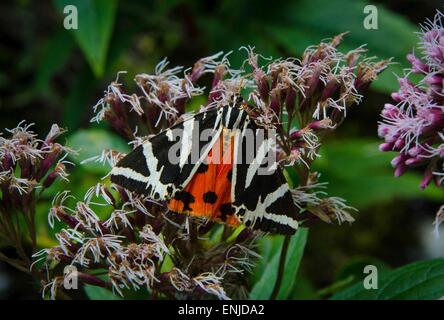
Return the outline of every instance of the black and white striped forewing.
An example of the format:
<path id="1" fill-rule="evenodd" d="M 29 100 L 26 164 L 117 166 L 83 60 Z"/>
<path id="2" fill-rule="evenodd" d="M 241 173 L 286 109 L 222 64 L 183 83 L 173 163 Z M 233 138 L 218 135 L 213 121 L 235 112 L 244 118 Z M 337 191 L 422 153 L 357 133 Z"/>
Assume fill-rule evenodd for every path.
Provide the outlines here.
<path id="1" fill-rule="evenodd" d="M 111 171 L 111 181 L 131 191 L 157 199 L 164 200 L 171 198 L 175 192 L 182 189 L 191 179 L 202 161 L 206 156 L 220 134 L 223 109 L 213 109 L 209 111 L 200 113 L 160 133 L 146 141 L 123 158 Z M 201 131 L 206 129 L 210 130 L 210 134 L 204 142 L 199 139 Z"/>

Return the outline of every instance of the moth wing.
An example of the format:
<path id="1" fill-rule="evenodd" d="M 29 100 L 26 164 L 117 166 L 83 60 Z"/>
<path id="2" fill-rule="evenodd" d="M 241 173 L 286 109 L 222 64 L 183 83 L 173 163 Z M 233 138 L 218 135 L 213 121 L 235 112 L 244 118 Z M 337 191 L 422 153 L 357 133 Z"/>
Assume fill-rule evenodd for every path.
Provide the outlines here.
<path id="1" fill-rule="evenodd" d="M 168 200 L 178 191 L 182 190 L 193 177 L 200 164 L 214 144 L 221 133 L 222 109 L 213 109 L 198 114 L 152 137 L 136 148 L 117 163 L 110 173 L 111 181 L 131 191 L 148 196 L 157 200 Z M 201 133 L 206 130 L 205 136 L 201 140 Z"/>
<path id="2" fill-rule="evenodd" d="M 228 210 L 231 204 L 231 181 L 233 140 L 230 134 L 231 130 L 223 129 L 223 133 L 213 146 L 204 162 L 200 166 L 192 179 L 181 192 L 175 194 L 174 198 L 168 202 L 168 207 L 172 212 L 188 214 L 194 216 L 203 217 L 223 223 L 236 226 L 239 224 L 238 219 L 232 214 Z"/>
<path id="3" fill-rule="evenodd" d="M 275 139 L 266 130 L 262 130 L 263 136 L 259 135 L 261 131 L 251 119 L 247 118 L 242 128 L 236 132 L 234 151 L 234 163 L 232 175 L 233 180 L 231 194 L 236 215 L 243 224 L 267 232 L 286 234 L 293 234 L 299 226 L 296 217 L 298 210 L 295 205 L 287 182 L 281 170 L 277 164 L 275 156 Z M 264 161 L 271 159 L 265 166 Z"/>

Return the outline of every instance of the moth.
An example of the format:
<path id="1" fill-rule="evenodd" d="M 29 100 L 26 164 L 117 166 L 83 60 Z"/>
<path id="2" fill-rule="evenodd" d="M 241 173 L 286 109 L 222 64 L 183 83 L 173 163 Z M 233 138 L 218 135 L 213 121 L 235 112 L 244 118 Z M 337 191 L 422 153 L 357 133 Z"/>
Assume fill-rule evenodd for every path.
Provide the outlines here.
<path id="1" fill-rule="evenodd" d="M 281 170 L 275 160 L 275 141 L 267 131 L 257 125 L 249 114 L 245 105 L 236 103 L 198 113 L 150 138 L 119 161 L 110 173 L 111 181 L 131 191 L 148 196 L 153 199 L 166 201 L 170 211 L 206 218 L 233 226 L 243 224 L 248 227 L 272 233 L 293 234 L 299 226 L 296 217 L 298 211 L 293 201 L 289 187 Z M 275 161 L 264 161 L 271 158 Z"/>

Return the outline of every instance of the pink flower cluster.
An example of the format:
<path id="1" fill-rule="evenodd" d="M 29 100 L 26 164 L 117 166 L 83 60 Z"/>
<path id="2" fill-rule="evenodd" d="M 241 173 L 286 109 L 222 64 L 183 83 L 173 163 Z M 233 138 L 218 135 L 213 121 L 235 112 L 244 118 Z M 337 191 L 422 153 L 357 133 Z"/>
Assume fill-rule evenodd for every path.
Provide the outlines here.
<path id="1" fill-rule="evenodd" d="M 421 58 L 413 54 L 406 55 L 412 67 L 405 76 L 398 79 L 400 87 L 397 92 L 392 93 L 392 97 L 395 102 L 385 104 L 382 114 L 383 120 L 379 123 L 378 135 L 386 141 L 379 146 L 381 151 L 395 151 L 399 154 L 390 162 L 395 169 L 395 176 L 399 177 L 410 168 L 420 166 L 425 168 L 423 178 L 419 186 L 423 189 L 433 181 L 438 185 L 442 184 L 444 175 L 442 159 L 444 155 L 444 105 L 444 28 L 442 24 L 442 15 L 439 11 L 432 21 L 428 20 L 423 26 L 420 36 Z M 410 80 L 412 74 L 420 75 L 421 79 L 417 84 Z"/>

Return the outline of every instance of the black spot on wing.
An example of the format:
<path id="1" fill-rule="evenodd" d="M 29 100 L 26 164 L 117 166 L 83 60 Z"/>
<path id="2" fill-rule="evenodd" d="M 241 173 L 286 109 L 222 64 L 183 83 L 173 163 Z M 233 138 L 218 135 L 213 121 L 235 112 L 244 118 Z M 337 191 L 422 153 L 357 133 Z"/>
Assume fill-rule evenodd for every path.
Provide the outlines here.
<path id="1" fill-rule="evenodd" d="M 221 215 L 220 218 L 222 221 L 226 221 L 229 216 L 232 216 L 235 212 L 235 211 L 231 203 L 225 203 L 221 205 L 220 210 Z"/>
<path id="2" fill-rule="evenodd" d="M 182 190 L 183 191 L 177 191 L 174 196 L 174 199 L 182 202 L 183 204 L 183 211 L 192 211 L 192 210 L 189 206 L 190 204 L 195 202 L 195 200 L 194 196 L 190 193 Z"/>
<path id="3" fill-rule="evenodd" d="M 203 194 L 203 201 L 206 203 L 214 204 L 217 200 L 217 195 L 213 191 L 209 191 Z"/>

